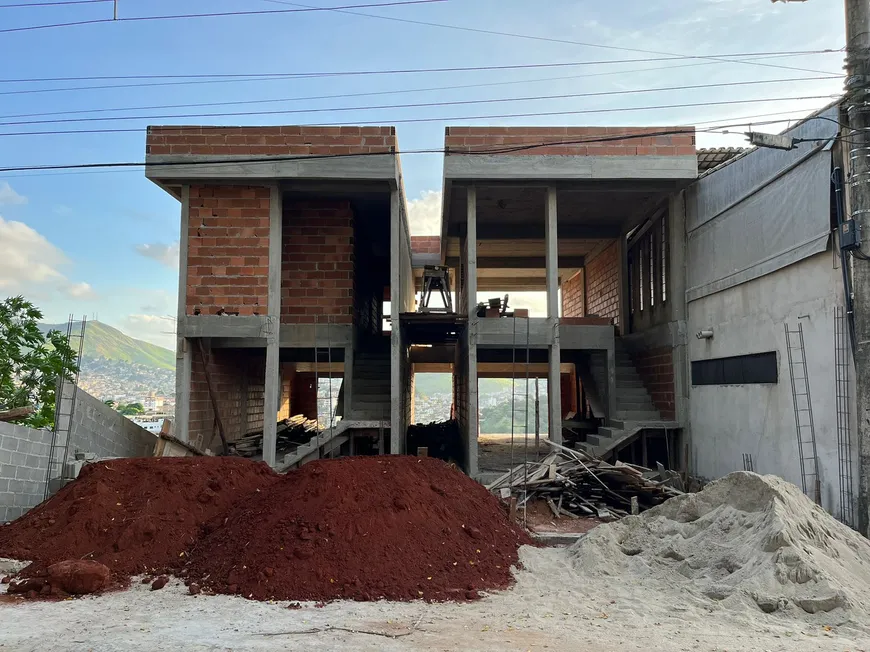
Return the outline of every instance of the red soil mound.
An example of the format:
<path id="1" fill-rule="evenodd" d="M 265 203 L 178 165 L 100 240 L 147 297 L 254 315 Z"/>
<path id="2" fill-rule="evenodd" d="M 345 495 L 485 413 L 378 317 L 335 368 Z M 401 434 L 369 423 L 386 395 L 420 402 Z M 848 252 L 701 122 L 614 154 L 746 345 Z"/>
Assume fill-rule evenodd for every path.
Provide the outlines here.
<path id="1" fill-rule="evenodd" d="M 108 566 L 117 581 L 134 574 L 180 566 L 186 560 L 181 556 L 198 538 L 203 524 L 228 509 L 235 501 L 276 482 L 277 476 L 264 464 L 236 458 L 191 457 L 187 458 L 151 458 L 114 460 L 85 466 L 77 480 L 65 487 L 50 499 L 7 526 L 0 526 L 0 557 L 34 561 L 23 572 L 24 577 L 37 575 L 56 562 L 71 559 L 95 560 Z"/>
<path id="2" fill-rule="evenodd" d="M 510 523 L 496 499 L 479 484 L 435 458 L 391 457 L 360 457 L 313 462 L 287 475 L 268 489 L 237 503 L 193 551 L 185 573 L 204 587 L 220 593 L 238 594 L 260 600 L 392 599 L 461 600 L 477 597 L 477 590 L 506 588 L 512 581 L 510 566 L 516 563 L 518 546 L 532 542 L 522 530 Z"/>

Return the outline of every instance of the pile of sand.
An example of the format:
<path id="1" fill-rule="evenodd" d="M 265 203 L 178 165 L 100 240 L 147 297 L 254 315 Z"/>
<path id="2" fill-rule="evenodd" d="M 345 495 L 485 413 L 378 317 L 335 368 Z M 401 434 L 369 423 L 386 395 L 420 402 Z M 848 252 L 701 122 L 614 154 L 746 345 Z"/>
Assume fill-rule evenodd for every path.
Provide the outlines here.
<path id="1" fill-rule="evenodd" d="M 586 576 L 618 576 L 620 580 L 649 584 L 649 580 L 660 580 L 702 602 L 714 601 L 729 608 L 785 614 L 832 623 L 865 620 L 870 614 L 870 542 L 823 511 L 791 484 L 778 477 L 739 472 L 712 483 L 700 493 L 677 497 L 638 516 L 598 527 L 568 551 L 576 570 Z"/>

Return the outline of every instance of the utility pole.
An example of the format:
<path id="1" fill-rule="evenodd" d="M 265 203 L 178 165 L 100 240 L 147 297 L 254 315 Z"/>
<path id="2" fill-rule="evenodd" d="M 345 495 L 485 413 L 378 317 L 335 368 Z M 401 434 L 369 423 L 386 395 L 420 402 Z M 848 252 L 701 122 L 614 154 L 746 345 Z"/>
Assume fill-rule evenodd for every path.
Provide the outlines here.
<path id="1" fill-rule="evenodd" d="M 870 255 L 870 132 L 870 28 L 870 0 L 845 0 L 846 18 L 846 76 L 844 106 L 848 119 L 849 134 L 843 142 L 849 158 L 850 213 L 859 229 L 859 234 L 863 242 L 859 253 L 853 259 L 853 283 L 855 303 L 855 324 L 857 344 L 855 354 L 858 449 L 859 455 L 858 530 L 866 536 L 870 536 L 870 261 L 864 258 Z"/>

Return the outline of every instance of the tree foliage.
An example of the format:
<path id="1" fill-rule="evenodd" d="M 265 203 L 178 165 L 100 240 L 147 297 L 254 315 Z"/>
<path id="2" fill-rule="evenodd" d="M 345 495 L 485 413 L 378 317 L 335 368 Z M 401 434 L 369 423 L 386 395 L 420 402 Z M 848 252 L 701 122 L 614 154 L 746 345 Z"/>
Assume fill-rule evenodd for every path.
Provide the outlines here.
<path id="1" fill-rule="evenodd" d="M 53 427 L 57 382 L 62 375 L 71 381 L 77 371 L 75 354 L 60 331 L 54 330 L 44 334 L 39 330 L 39 323 L 43 316 L 41 311 L 21 296 L 9 298 L 0 303 L 0 411 L 31 405 L 37 410 L 32 414 L 16 422 L 36 428 Z"/>
<path id="2" fill-rule="evenodd" d="M 145 413 L 144 412 L 144 408 L 142 404 L 137 402 L 126 404 L 120 404 L 115 408 L 121 414 L 127 416 L 131 416 Z"/>

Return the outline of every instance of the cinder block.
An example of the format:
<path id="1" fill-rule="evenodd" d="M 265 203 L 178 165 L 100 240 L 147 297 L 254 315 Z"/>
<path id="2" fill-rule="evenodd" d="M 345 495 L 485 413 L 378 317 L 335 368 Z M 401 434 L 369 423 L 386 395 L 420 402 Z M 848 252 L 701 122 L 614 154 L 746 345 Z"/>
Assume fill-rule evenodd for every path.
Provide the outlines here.
<path id="1" fill-rule="evenodd" d="M 10 461 L 12 465 L 19 466 L 25 466 L 26 464 L 27 457 L 24 453 L 10 453 Z"/>
<path id="2" fill-rule="evenodd" d="M 0 494 L 0 506 L 10 507 L 14 504 L 15 494 L 11 492 L 4 492 Z"/>
<path id="3" fill-rule="evenodd" d="M 14 479 L 16 475 L 17 466 L 9 464 L 2 464 L 0 467 L 0 477 L 7 479 Z"/>
<path id="4" fill-rule="evenodd" d="M 28 510 L 18 507 L 10 507 L 12 506 L 6 508 L 6 521 L 10 522 L 15 520 L 24 514 Z"/>
<path id="5" fill-rule="evenodd" d="M 15 494 L 24 493 L 27 487 L 27 483 L 21 480 L 16 479 L 12 481 L 10 478 L 9 487 L 9 491 Z"/>

